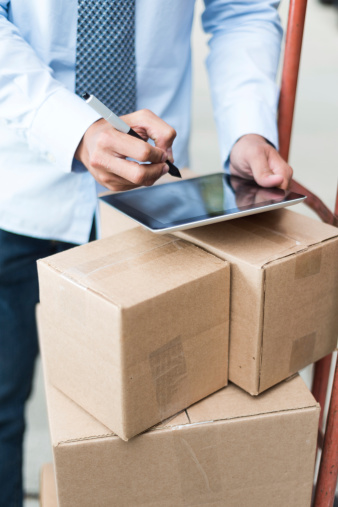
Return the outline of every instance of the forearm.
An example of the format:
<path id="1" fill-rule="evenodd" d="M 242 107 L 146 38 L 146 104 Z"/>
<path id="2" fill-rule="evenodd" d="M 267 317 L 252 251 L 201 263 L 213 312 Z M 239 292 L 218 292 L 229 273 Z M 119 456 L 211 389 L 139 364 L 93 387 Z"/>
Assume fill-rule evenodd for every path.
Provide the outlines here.
<path id="1" fill-rule="evenodd" d="M 38 56 L 33 49 L 21 36 L 18 29 L 6 19 L 6 10 L 0 8 L 0 118 L 7 124 L 8 128 L 14 129 L 20 137 L 25 139 L 31 149 L 46 157 L 57 167 L 64 171 L 70 171 L 72 166 L 74 153 L 85 131 L 99 116 L 71 91 L 53 77 L 52 69 L 45 64 Z"/>
<path id="2" fill-rule="evenodd" d="M 247 2 L 238 2 L 205 0 L 206 10 L 203 16 L 204 29 L 212 34 L 210 42 L 210 53 L 207 61 L 214 111 L 219 137 L 222 160 L 226 162 L 233 146 L 238 139 L 246 134 L 259 134 L 277 147 L 278 142 L 276 116 L 279 92 L 275 81 L 279 58 L 282 32 L 276 7 L 276 2 L 259 0 Z"/>

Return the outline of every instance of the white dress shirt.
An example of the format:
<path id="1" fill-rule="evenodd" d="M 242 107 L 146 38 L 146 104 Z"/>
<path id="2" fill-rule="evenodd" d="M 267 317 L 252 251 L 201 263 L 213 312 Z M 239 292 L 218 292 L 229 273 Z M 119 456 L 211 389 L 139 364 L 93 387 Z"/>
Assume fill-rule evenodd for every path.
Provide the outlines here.
<path id="1" fill-rule="evenodd" d="M 96 205 L 95 181 L 79 162 L 74 161 L 74 153 L 85 131 L 99 116 L 81 99 L 74 94 L 75 80 L 77 0 L 0 0 L 0 228 L 16 233 L 37 237 L 82 243 L 87 241 Z M 278 97 L 278 89 L 275 83 L 282 33 L 277 8 L 279 2 L 270 0 L 231 1 L 227 0 L 205 0 L 205 11 L 202 17 L 203 30 L 211 34 L 209 55 L 207 63 L 222 160 L 226 162 L 232 147 L 238 138 L 247 133 L 260 134 L 277 146 L 276 112 Z M 177 132 L 174 148 L 175 163 L 180 167 L 189 165 L 188 149 L 190 124 L 191 82 L 191 53 L 190 40 L 195 0 L 136 0 L 136 34 L 137 109 L 148 108 L 174 127 Z"/>

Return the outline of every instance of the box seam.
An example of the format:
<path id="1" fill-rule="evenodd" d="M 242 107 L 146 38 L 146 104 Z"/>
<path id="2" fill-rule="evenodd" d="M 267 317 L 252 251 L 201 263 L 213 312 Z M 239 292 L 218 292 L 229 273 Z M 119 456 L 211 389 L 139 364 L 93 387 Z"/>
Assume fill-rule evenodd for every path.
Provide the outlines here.
<path id="1" fill-rule="evenodd" d="M 325 243 L 333 242 L 337 241 L 338 236 L 328 238 L 324 240 L 315 242 L 316 243 L 311 243 L 308 245 L 301 245 L 305 247 L 301 249 L 291 253 L 282 255 L 280 257 L 269 260 L 268 260 L 260 267 L 263 269 L 267 266 L 275 262 L 277 262 L 283 259 L 297 255 L 302 253 L 305 252 L 313 250 L 321 245 Z M 285 252 L 287 251 L 286 249 Z"/>
<path id="2" fill-rule="evenodd" d="M 263 341 L 264 333 L 264 320 L 265 316 L 266 284 L 266 272 L 263 268 L 262 270 L 263 284 L 263 291 L 261 307 L 261 316 L 260 329 L 261 329 L 258 346 L 259 348 L 259 359 L 258 376 L 257 389 L 258 393 L 260 392 L 261 382 L 262 365 L 263 359 L 263 355 L 264 339 Z"/>

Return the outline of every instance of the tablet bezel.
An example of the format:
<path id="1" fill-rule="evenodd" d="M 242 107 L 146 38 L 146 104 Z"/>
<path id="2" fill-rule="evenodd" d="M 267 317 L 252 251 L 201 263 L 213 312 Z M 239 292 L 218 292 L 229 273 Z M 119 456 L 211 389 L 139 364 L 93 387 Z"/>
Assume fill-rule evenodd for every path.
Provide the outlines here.
<path id="1" fill-rule="evenodd" d="M 110 205 L 115 209 L 147 229 L 156 234 L 163 234 L 181 230 L 194 228 L 242 217 L 290 206 L 302 202 L 307 197 L 290 191 L 282 202 L 278 202 L 264 201 L 257 204 L 253 204 L 248 210 L 247 206 L 234 208 L 228 210 L 223 214 L 211 217 L 210 216 L 194 217 L 190 221 L 180 220 L 164 224 L 125 203 L 120 201 L 116 202 L 123 194 L 134 192 L 151 192 L 160 185 L 155 185 L 157 186 L 140 188 L 133 190 L 100 196 L 100 199 Z M 206 178 L 218 174 L 224 176 L 224 172 L 212 174 L 165 184 L 161 185 L 167 187 L 173 185 L 179 185 L 183 183 L 193 182 L 195 179 Z"/>

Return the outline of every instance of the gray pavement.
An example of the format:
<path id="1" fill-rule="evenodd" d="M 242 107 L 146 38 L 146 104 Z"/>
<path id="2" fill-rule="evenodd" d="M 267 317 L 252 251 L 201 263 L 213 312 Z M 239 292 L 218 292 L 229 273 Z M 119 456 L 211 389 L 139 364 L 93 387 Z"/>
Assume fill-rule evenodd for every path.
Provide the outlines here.
<path id="1" fill-rule="evenodd" d="M 298 180 L 322 198 L 326 204 L 333 208 L 337 186 L 338 164 L 338 61 L 337 55 L 338 39 L 338 13 L 334 8 L 321 5 L 318 0 L 309 0 L 294 124 L 290 161 Z M 194 88 L 192 121 L 191 168 L 200 174 L 220 171 L 220 163 L 215 126 L 213 120 L 207 78 L 204 66 L 204 60 L 207 53 L 206 38 L 201 29 L 199 15 L 202 10 L 202 1 L 198 0 L 193 37 L 194 59 Z M 26 451 L 25 470 L 26 489 L 33 496 L 37 496 L 39 489 L 39 475 L 42 464 L 52 459 L 42 377 L 40 363 L 38 365 L 34 391 L 28 407 L 28 429 L 25 447 Z M 280 11 L 284 24 L 287 16 L 288 2 L 283 0 Z M 297 205 L 297 211 L 311 216 L 315 215 L 304 205 Z M 26 501 L 25 507 L 38 507 L 38 500 L 31 499 Z M 307 369 L 302 374 L 309 385 L 311 371 Z"/>

